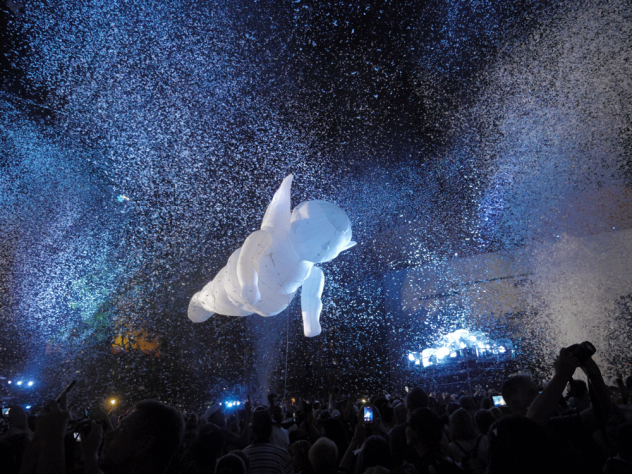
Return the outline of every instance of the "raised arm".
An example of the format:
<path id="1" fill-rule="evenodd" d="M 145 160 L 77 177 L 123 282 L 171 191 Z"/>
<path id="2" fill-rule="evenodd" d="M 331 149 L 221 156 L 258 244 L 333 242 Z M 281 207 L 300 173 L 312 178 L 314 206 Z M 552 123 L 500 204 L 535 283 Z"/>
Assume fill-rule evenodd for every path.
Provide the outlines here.
<path id="1" fill-rule="evenodd" d="M 568 382 L 574 373 L 579 364 L 578 360 L 574 353 L 566 348 L 562 348 L 560 353 L 554 364 L 555 373 L 552 379 L 546 387 L 535 399 L 529 408 L 527 413 L 527 417 L 532 419 L 538 423 L 546 423 L 554 412 L 558 402 Z"/>

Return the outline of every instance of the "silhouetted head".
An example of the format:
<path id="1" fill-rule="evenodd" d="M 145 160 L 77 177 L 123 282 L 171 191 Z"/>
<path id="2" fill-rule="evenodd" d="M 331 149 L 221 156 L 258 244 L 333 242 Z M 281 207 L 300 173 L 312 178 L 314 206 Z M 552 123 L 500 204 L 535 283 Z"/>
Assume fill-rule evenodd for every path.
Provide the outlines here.
<path id="1" fill-rule="evenodd" d="M 411 446 L 416 449 L 438 450 L 439 448 L 442 435 L 442 423 L 438 416 L 428 408 L 419 408 L 412 413 L 408 421 L 406 432 L 407 443 Z"/>
<path id="2" fill-rule="evenodd" d="M 252 414 L 252 432 L 256 443 L 266 443 L 269 441 L 272 434 L 273 426 L 273 422 L 269 412 L 266 410 L 255 410 Z"/>
<path id="3" fill-rule="evenodd" d="M 331 440 L 325 437 L 321 437 L 310 448 L 308 455 L 309 461 L 312 467 L 315 472 L 336 472 L 338 465 L 338 450 L 336 444 Z"/>
<path id="4" fill-rule="evenodd" d="M 419 408 L 427 408 L 429 403 L 429 399 L 427 393 L 423 389 L 419 387 L 414 387 L 408 394 L 406 398 L 406 406 L 409 414 L 413 413 L 413 412 Z"/>
<path id="5" fill-rule="evenodd" d="M 175 409 L 156 400 L 145 400 L 136 404 L 133 412 L 121 420 L 117 428 L 104 435 L 103 448 L 99 458 L 99 466 L 104 473 L 117 472 L 127 469 L 136 472 L 164 472 L 184 437 L 184 422 L 182 417 Z"/>
<path id="6" fill-rule="evenodd" d="M 218 459 L 215 468 L 215 474 L 247 474 L 247 468 L 244 461 L 240 456 L 233 454 L 227 454 Z"/>
<path id="7" fill-rule="evenodd" d="M 511 412 L 518 415 L 526 416 L 527 411 L 538 394 L 538 387 L 529 375 L 513 375 L 504 382 L 501 391 L 503 398 Z"/>

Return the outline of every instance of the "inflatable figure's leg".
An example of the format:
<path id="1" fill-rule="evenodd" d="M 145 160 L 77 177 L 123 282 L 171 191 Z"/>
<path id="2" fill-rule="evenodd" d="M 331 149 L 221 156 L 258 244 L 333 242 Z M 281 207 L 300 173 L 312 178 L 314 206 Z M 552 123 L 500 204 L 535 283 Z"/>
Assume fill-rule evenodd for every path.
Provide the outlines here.
<path id="1" fill-rule="evenodd" d="M 272 243 L 272 237 L 267 231 L 259 230 L 254 232 L 247 238 L 242 247 L 237 264 L 237 274 L 242 289 L 241 298 L 245 304 L 253 305 L 261 300 L 261 295 L 258 286 L 258 278 L 259 262 Z"/>
<path id="2" fill-rule="evenodd" d="M 313 266 L 309 275 L 303 283 L 301 295 L 301 305 L 304 328 L 304 336 L 309 337 L 318 336 L 321 332 L 321 327 L 319 322 L 322 305 L 321 297 L 324 286 L 324 275 L 322 271 L 319 267 Z"/>

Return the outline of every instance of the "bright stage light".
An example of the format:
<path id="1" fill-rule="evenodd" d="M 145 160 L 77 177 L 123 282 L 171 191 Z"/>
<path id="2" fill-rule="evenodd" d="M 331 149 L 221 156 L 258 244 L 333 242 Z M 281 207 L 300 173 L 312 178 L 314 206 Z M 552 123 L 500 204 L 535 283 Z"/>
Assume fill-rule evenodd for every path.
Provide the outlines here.
<path id="1" fill-rule="evenodd" d="M 28 386 L 33 386 L 34 382 L 33 381 L 29 381 L 28 384 Z"/>
<path id="2" fill-rule="evenodd" d="M 22 381 L 18 381 L 17 384 L 18 385 L 22 385 Z"/>
<path id="3" fill-rule="evenodd" d="M 27 410 L 28 410 L 32 407 L 29 405 L 28 405 L 24 408 Z"/>
<path id="4" fill-rule="evenodd" d="M 111 405 L 115 405 L 116 403 L 116 399 L 111 399 L 110 401 Z"/>
<path id="5" fill-rule="evenodd" d="M 444 347 L 439 348 L 436 353 L 437 359 L 442 359 L 448 355 L 449 355 L 450 351 L 449 348 L 444 346 Z"/>
<path id="6" fill-rule="evenodd" d="M 12 384 L 12 381 L 10 380 L 9 379 L 8 384 Z"/>
<path id="7" fill-rule="evenodd" d="M 508 339 L 491 340 L 486 334 L 481 331 L 469 331 L 465 329 L 460 329 L 446 335 L 442 338 L 439 346 L 434 348 L 426 348 L 421 353 L 411 352 L 408 353 L 408 360 L 416 366 L 421 364 L 425 367 L 449 363 L 453 360 L 458 360 L 471 357 L 488 357 L 492 355 L 505 357 L 512 354 L 514 347 L 513 343 Z"/>

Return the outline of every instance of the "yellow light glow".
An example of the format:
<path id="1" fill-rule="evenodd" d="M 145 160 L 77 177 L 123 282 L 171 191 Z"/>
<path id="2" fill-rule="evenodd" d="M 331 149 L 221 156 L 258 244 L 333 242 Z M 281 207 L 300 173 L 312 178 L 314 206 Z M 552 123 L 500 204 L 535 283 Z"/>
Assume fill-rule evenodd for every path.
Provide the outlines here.
<path id="1" fill-rule="evenodd" d="M 110 402 L 113 406 L 114 405 L 116 404 L 116 400 L 115 399 L 111 399 Z"/>

